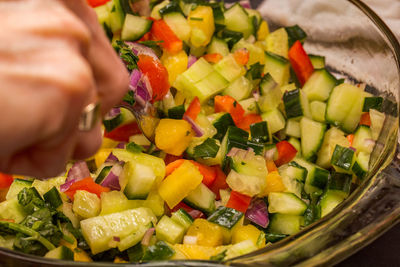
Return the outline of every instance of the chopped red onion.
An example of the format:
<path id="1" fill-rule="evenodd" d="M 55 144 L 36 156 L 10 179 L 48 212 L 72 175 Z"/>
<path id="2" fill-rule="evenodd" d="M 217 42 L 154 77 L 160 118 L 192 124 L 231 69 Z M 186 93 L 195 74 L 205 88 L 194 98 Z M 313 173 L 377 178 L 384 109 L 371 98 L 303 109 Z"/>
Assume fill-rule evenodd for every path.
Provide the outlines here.
<path id="1" fill-rule="evenodd" d="M 132 50 L 136 55 L 147 55 L 152 57 L 158 61 L 160 60 L 158 58 L 154 51 L 150 48 L 146 46 L 133 42 L 125 42 Z"/>
<path id="2" fill-rule="evenodd" d="M 267 162 L 268 161 L 273 161 L 275 159 L 275 155 L 277 151 L 276 147 L 270 149 L 266 151 L 265 150 L 264 157 Z"/>
<path id="3" fill-rule="evenodd" d="M 121 237 L 113 236 L 113 240 L 117 242 L 120 242 L 121 241 L 120 238 Z"/>
<path id="4" fill-rule="evenodd" d="M 134 69 L 131 74 L 130 81 L 130 89 L 134 91 L 135 91 L 136 87 L 137 87 L 140 80 L 142 76 L 142 74 L 138 69 Z"/>
<path id="5" fill-rule="evenodd" d="M 60 191 L 63 192 L 67 191 L 70 187 L 71 185 L 77 181 L 77 179 L 70 179 L 70 180 L 65 182 L 64 184 L 60 185 Z"/>
<path id="6" fill-rule="evenodd" d="M 121 142 L 115 147 L 121 149 L 125 149 L 126 145 L 126 143 L 125 142 Z"/>
<path id="7" fill-rule="evenodd" d="M 256 89 L 253 93 L 253 98 L 254 96 L 255 101 L 259 101 L 260 95 L 259 91 L 257 90 Z"/>
<path id="8" fill-rule="evenodd" d="M 269 223 L 268 210 L 267 206 L 264 200 L 260 199 L 254 199 L 251 203 L 245 214 L 246 218 L 258 225 L 264 228 L 266 228 L 267 227 Z"/>
<path id="9" fill-rule="evenodd" d="M 121 113 L 121 112 L 120 108 L 113 108 L 105 115 L 104 119 L 107 120 L 114 118 Z"/>
<path id="10" fill-rule="evenodd" d="M 110 153 L 106 160 L 105 161 L 105 162 L 110 163 L 118 162 L 119 161 L 117 157 L 112 153 Z"/>
<path id="11" fill-rule="evenodd" d="M 144 102 L 150 101 L 152 97 L 152 89 L 149 81 L 147 76 L 143 75 L 137 86 L 136 91 L 136 96 L 138 96 L 142 98 Z"/>
<path id="12" fill-rule="evenodd" d="M 251 8 L 250 1 L 248 0 L 243 0 L 238 3 L 244 8 L 252 9 Z"/>
<path id="13" fill-rule="evenodd" d="M 353 147 L 349 147 L 349 149 L 353 150 L 355 153 L 356 150 L 357 149 Z"/>
<path id="14" fill-rule="evenodd" d="M 85 161 L 76 161 L 69 170 L 68 173 L 66 181 L 68 181 L 72 179 L 76 179 L 78 181 L 91 176 L 90 173 L 89 169 Z"/>
<path id="15" fill-rule="evenodd" d="M 119 163 L 114 164 L 114 165 L 109 172 L 102 182 L 101 184 L 102 186 L 110 188 L 112 190 L 121 190 L 120 184 L 119 181 L 119 177 L 123 170 L 123 164 Z"/>
<path id="16" fill-rule="evenodd" d="M 184 115 L 183 118 L 185 120 L 191 124 L 192 128 L 194 131 L 196 135 L 196 137 L 200 137 L 204 134 L 202 129 L 188 116 Z"/>
<path id="17" fill-rule="evenodd" d="M 145 233 L 141 242 L 142 245 L 147 246 L 150 244 L 151 237 L 152 237 L 155 231 L 155 228 L 149 228 Z"/>
<path id="18" fill-rule="evenodd" d="M 228 157 L 236 156 L 237 154 L 240 150 L 239 148 L 233 147 L 227 154 Z"/>
<path id="19" fill-rule="evenodd" d="M 188 60 L 188 64 L 187 68 L 190 68 L 197 60 L 197 58 L 195 56 L 191 55 L 189 55 Z"/>

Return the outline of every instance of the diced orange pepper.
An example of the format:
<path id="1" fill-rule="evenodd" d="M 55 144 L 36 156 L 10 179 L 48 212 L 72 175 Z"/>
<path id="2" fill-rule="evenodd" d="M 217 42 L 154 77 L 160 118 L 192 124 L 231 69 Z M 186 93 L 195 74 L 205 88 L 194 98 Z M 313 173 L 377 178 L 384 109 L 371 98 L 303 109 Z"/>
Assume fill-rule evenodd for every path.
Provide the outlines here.
<path id="1" fill-rule="evenodd" d="M 68 190 L 64 193 L 68 196 L 73 200 L 75 194 L 77 190 L 83 190 L 96 194 L 99 198 L 101 197 L 101 193 L 110 191 L 110 188 L 101 186 L 101 185 L 95 183 L 93 179 L 90 177 L 88 177 L 83 179 L 72 184 Z"/>
<path id="2" fill-rule="evenodd" d="M 250 53 L 249 52 L 246 48 L 242 48 L 237 50 L 233 53 L 233 56 L 235 60 L 239 65 L 243 65 L 243 66 L 247 64 L 249 60 Z"/>
<path id="3" fill-rule="evenodd" d="M 176 53 L 182 50 L 183 45 L 182 40 L 179 39 L 164 20 L 154 20 L 152 25 L 151 32 L 153 39 L 158 41 L 162 41 L 161 46 L 171 53 Z"/>
<path id="4" fill-rule="evenodd" d="M 275 162 L 271 160 L 267 160 L 266 163 L 267 168 L 268 172 L 278 171 L 278 169 L 276 165 L 275 166 Z"/>
<path id="5" fill-rule="evenodd" d="M 257 123 L 262 121 L 262 117 L 260 115 L 256 114 L 249 114 L 245 116 L 244 116 L 242 120 L 241 120 L 237 123 L 237 127 L 242 129 L 246 131 L 249 131 L 250 129 L 250 125 Z"/>
<path id="6" fill-rule="evenodd" d="M 209 188 L 210 188 L 210 190 L 216 194 L 216 199 L 219 200 L 220 198 L 220 192 L 218 192 L 222 189 L 227 189 L 229 186 L 226 181 L 226 176 L 224 172 L 222 171 L 220 166 L 218 165 L 212 167 L 216 170 L 216 178 Z"/>
<path id="7" fill-rule="evenodd" d="M 205 60 L 211 63 L 216 63 L 220 61 L 223 57 L 221 54 L 217 53 L 212 53 L 210 54 L 206 54 L 203 56 Z"/>
<path id="8" fill-rule="evenodd" d="M 217 176 L 217 174 L 216 170 L 212 167 L 198 163 L 198 162 L 192 160 L 188 160 L 196 166 L 203 177 L 202 184 L 203 182 L 206 186 L 210 186 L 215 180 Z M 186 160 L 184 159 L 179 159 L 175 161 L 170 163 L 166 166 L 166 176 L 170 175 L 173 171 L 181 166 Z"/>
<path id="9" fill-rule="evenodd" d="M 237 124 L 243 119 L 245 111 L 241 105 L 232 97 L 228 95 L 224 95 L 224 96 L 217 95 L 214 99 L 214 104 L 215 112 L 229 112 L 232 117 L 233 121 Z"/>
<path id="10" fill-rule="evenodd" d="M 308 79 L 312 74 L 314 70 L 314 68 L 311 62 L 300 41 L 296 41 L 293 45 L 289 50 L 288 56 L 294 71 L 301 85 L 303 86 Z"/>
<path id="11" fill-rule="evenodd" d="M 369 112 L 365 112 L 367 113 L 363 113 L 360 120 L 360 125 L 372 126 L 371 125 L 371 121 Z"/>
<path id="12" fill-rule="evenodd" d="M 346 135 L 348 136 L 346 137 L 349 142 L 350 146 L 352 146 L 354 138 L 354 134 L 348 134 L 350 135 Z"/>
<path id="13" fill-rule="evenodd" d="M 276 146 L 278 153 L 278 158 L 279 159 L 275 160 L 275 164 L 278 166 L 288 163 L 296 156 L 297 152 L 297 151 L 292 144 L 291 144 L 287 141 L 284 140 L 277 143 Z"/>
<path id="14" fill-rule="evenodd" d="M 195 121 L 197 117 L 201 110 L 201 105 L 198 97 L 196 96 L 192 101 L 189 106 L 187 110 L 186 110 L 184 115 L 188 116 L 189 117 L 194 121 Z"/>

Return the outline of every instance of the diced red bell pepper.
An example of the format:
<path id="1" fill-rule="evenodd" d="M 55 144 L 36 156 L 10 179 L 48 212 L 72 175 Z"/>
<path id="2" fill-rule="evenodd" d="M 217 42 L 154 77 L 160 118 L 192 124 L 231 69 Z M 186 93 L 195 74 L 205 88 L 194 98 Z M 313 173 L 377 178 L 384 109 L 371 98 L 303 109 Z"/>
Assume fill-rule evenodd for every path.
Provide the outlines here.
<path id="1" fill-rule="evenodd" d="M 360 119 L 360 123 L 358 124 L 362 125 L 371 126 L 371 124 L 370 113 L 368 112 L 364 113 L 363 113 Z"/>
<path id="2" fill-rule="evenodd" d="M 224 95 L 224 96 L 217 95 L 214 99 L 214 104 L 215 112 L 229 112 L 232 117 L 232 118 L 236 125 L 243 119 L 245 111 L 241 105 L 232 97 L 228 95 Z"/>
<path id="3" fill-rule="evenodd" d="M 160 19 L 162 20 L 154 20 L 153 23 L 151 30 L 152 37 L 153 39 L 158 41 L 162 41 L 161 46 L 169 52 L 172 53 L 176 53 L 182 50 L 183 44 L 182 40 L 179 39 L 164 20 Z"/>
<path id="4" fill-rule="evenodd" d="M 136 122 L 132 122 L 132 123 L 122 125 L 116 128 L 109 132 L 104 131 L 104 137 L 117 141 L 122 142 L 129 142 L 129 137 L 133 135 L 140 134 L 141 132 L 140 128 Z"/>
<path id="5" fill-rule="evenodd" d="M 300 41 L 296 41 L 293 45 L 289 50 L 288 56 L 291 63 L 293 69 L 301 85 L 303 86 L 312 74 L 314 70 L 314 68 L 311 62 Z"/>
<path id="6" fill-rule="evenodd" d="M 237 50 L 233 53 L 233 56 L 236 62 L 240 65 L 246 65 L 248 63 L 249 59 L 249 52 L 246 48 L 242 48 Z"/>
<path id="7" fill-rule="evenodd" d="M 152 98 L 152 102 L 158 101 L 162 100 L 164 96 L 168 93 L 170 86 L 168 79 L 168 72 L 166 68 L 162 65 L 161 61 L 148 55 L 142 54 L 138 56 L 139 60 L 137 64 L 141 72 L 148 77 L 150 84 L 152 88 L 153 97 Z"/>
<path id="8" fill-rule="evenodd" d="M 218 165 L 212 167 L 216 170 L 216 178 L 214 182 L 209 186 L 210 190 L 216 194 L 216 200 L 219 200 L 220 198 L 220 194 L 219 190 L 222 189 L 226 189 L 229 187 L 226 181 L 226 176 L 224 172 L 222 171 L 220 166 Z"/>
<path id="9" fill-rule="evenodd" d="M 197 117 L 201 110 L 201 105 L 198 97 L 196 96 L 191 102 L 184 115 L 188 116 L 189 117 L 194 121 L 195 121 Z"/>
<path id="10" fill-rule="evenodd" d="M 288 163 L 296 156 L 297 152 L 296 148 L 291 144 L 287 141 L 283 140 L 285 141 L 280 141 L 280 142 L 276 144 L 276 146 L 278 153 L 278 158 L 279 159 L 275 160 L 275 164 L 278 166 Z"/>
<path id="11" fill-rule="evenodd" d="M 354 134 L 348 134 L 350 135 L 346 135 L 348 136 L 346 137 L 349 142 L 350 148 L 352 146 L 354 138 Z"/>
<path id="12" fill-rule="evenodd" d="M 180 202 L 171 210 L 171 212 L 175 212 L 181 208 L 185 210 L 193 219 L 201 218 L 205 218 L 205 217 L 204 213 L 198 210 L 192 208 L 185 204 L 186 203 Z"/>
<path id="13" fill-rule="evenodd" d="M 226 205 L 226 207 L 232 208 L 234 209 L 242 212 L 245 213 L 249 206 L 252 198 L 251 197 L 240 193 L 236 191 L 231 191 L 230 197 Z"/>
<path id="14" fill-rule="evenodd" d="M 97 7 L 103 5 L 111 0 L 87 0 L 88 4 L 92 7 Z"/>
<path id="15" fill-rule="evenodd" d="M 2 173 L 0 173 L 0 189 L 2 189 L 9 188 L 10 186 L 13 182 L 13 176 L 8 174 Z"/>
<path id="16" fill-rule="evenodd" d="M 249 114 L 245 116 L 244 116 L 242 120 L 237 123 L 237 127 L 242 129 L 246 131 L 249 131 L 250 129 L 250 125 L 257 123 L 262 121 L 262 117 L 260 115 L 256 114 Z"/>
<path id="17" fill-rule="evenodd" d="M 64 192 L 72 201 L 74 198 L 74 196 L 77 190 L 84 190 L 95 194 L 100 198 L 101 193 L 110 191 L 110 188 L 101 186 L 101 185 L 95 183 L 93 179 L 90 177 L 88 177 L 83 179 L 72 184 L 68 190 Z"/>
<path id="18" fill-rule="evenodd" d="M 216 63 L 220 61 L 223 57 L 221 54 L 217 53 L 209 53 L 211 54 L 206 54 L 203 56 L 205 60 L 211 63 Z"/>

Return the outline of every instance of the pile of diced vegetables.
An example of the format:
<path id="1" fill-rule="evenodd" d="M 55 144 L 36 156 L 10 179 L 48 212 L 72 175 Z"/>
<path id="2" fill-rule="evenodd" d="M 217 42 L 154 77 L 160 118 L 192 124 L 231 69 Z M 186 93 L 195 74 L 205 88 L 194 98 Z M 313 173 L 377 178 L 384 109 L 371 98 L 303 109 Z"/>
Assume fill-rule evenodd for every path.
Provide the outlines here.
<path id="1" fill-rule="evenodd" d="M 150 103 L 156 107 L 161 119 L 155 131 L 155 144 L 151 144 L 142 134 L 134 117 L 128 110 L 121 108 L 112 109 L 104 121 L 104 142 L 97 154 L 88 160 L 70 163 L 64 175 L 44 181 L 4 174 L 0 176 L 1 197 L 0 210 L 0 246 L 27 253 L 46 257 L 79 261 L 101 261 L 130 262 L 177 259 L 203 259 L 222 260 L 249 253 L 297 232 L 329 213 L 349 195 L 352 188 L 368 176 L 369 158 L 386 116 L 381 112 L 383 99 L 366 92 L 362 84 L 355 85 L 334 77 L 326 66 L 324 56 L 308 55 L 303 47 L 307 34 L 298 26 L 280 28 L 270 33 L 267 22 L 245 2 L 229 5 L 199 0 L 168 0 L 154 3 L 150 15 L 139 15 L 128 0 L 92 1 L 101 23 L 131 74 L 131 87 L 123 102 L 140 108 Z"/>

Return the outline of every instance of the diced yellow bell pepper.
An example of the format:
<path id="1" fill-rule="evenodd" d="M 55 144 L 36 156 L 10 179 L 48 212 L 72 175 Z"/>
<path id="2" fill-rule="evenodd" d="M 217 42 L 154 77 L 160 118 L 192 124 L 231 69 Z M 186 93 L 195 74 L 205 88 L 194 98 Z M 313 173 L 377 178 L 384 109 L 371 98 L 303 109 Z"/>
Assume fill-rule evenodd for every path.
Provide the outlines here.
<path id="1" fill-rule="evenodd" d="M 182 73 L 187 69 L 188 61 L 188 57 L 185 51 L 181 50 L 181 51 L 175 54 L 171 54 L 165 51 L 164 52 L 161 58 L 162 63 L 166 68 L 168 72 L 169 83 L 172 84 L 175 82 L 177 75 L 181 74 Z"/>
<path id="2" fill-rule="evenodd" d="M 100 149 L 94 156 L 95 162 L 97 167 L 100 167 L 105 161 L 108 157 L 112 150 L 111 148 L 102 148 L 104 149 Z"/>
<path id="3" fill-rule="evenodd" d="M 157 147 L 167 153 L 177 156 L 181 155 L 185 151 L 194 135 L 191 126 L 188 122 L 184 120 L 166 119 L 162 119 L 158 125 L 155 132 L 155 142 Z"/>
<path id="4" fill-rule="evenodd" d="M 188 236 L 196 236 L 197 238 L 197 245 L 208 246 L 212 247 L 219 246 L 223 244 L 223 237 L 222 230 L 219 226 L 204 219 L 199 218 L 199 219 L 194 220 L 193 224 L 190 226 L 186 234 Z"/>
<path id="5" fill-rule="evenodd" d="M 284 192 L 286 189 L 284 185 L 281 177 L 278 172 L 279 171 L 271 171 L 273 172 L 269 172 L 266 178 L 266 186 L 264 191 L 262 194 L 262 196 L 267 196 L 269 193 L 274 192 Z"/>
<path id="6" fill-rule="evenodd" d="M 239 243 L 246 240 L 251 240 L 254 244 L 260 248 L 264 247 L 265 245 L 265 234 L 254 226 L 250 224 L 248 225 L 244 225 L 234 230 L 232 237 L 232 243 L 234 244 Z"/>
<path id="7" fill-rule="evenodd" d="M 78 248 L 75 248 L 74 251 L 74 261 L 81 262 L 91 262 L 93 261 L 90 257 L 85 251 Z"/>
<path id="8" fill-rule="evenodd" d="M 274 53 L 283 57 L 288 58 L 288 49 L 289 51 L 288 42 L 288 36 L 286 31 L 283 27 L 269 34 L 266 38 L 266 50 L 270 52 Z"/>
<path id="9" fill-rule="evenodd" d="M 180 202 L 192 191 L 202 182 L 203 177 L 198 168 L 189 161 L 185 161 L 184 163 L 175 170 L 168 176 L 163 180 L 158 189 L 159 195 L 165 200 L 167 204 L 171 209 L 177 205 Z"/>
<path id="10" fill-rule="evenodd" d="M 128 263 L 128 261 L 126 261 L 119 257 L 115 257 L 114 262 L 115 263 Z"/>
<path id="11" fill-rule="evenodd" d="M 195 9 L 190 11 L 188 18 L 188 22 L 192 29 L 190 41 L 193 46 L 196 47 L 206 46 L 210 42 L 213 35 L 215 29 L 213 11 L 210 6 L 199 6 Z"/>
<path id="12" fill-rule="evenodd" d="M 102 141 L 102 142 L 101 148 L 103 149 L 110 148 L 114 148 L 120 143 L 117 141 L 113 140 L 109 138 L 104 137 Z"/>
<path id="13" fill-rule="evenodd" d="M 269 33 L 269 28 L 267 22 L 263 20 L 261 23 L 257 32 L 257 40 L 260 41 L 264 41 L 268 35 Z"/>
<path id="14" fill-rule="evenodd" d="M 185 244 L 175 244 L 173 247 L 174 249 L 180 257 L 181 258 L 173 258 L 176 259 L 190 259 L 205 260 L 209 260 L 211 256 L 214 256 L 230 248 L 232 246 L 230 245 L 226 246 L 210 247 L 197 245 Z"/>

